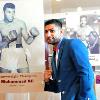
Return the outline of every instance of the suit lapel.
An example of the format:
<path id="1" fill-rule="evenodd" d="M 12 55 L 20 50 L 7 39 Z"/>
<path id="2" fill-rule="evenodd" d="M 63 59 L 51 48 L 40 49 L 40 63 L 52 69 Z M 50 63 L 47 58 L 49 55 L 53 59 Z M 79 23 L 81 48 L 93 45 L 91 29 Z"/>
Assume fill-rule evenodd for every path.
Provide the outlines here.
<path id="1" fill-rule="evenodd" d="M 59 69 L 59 67 L 62 56 L 64 45 L 65 44 L 64 39 L 63 39 L 60 45 L 58 57 L 57 65 L 57 69 Z"/>

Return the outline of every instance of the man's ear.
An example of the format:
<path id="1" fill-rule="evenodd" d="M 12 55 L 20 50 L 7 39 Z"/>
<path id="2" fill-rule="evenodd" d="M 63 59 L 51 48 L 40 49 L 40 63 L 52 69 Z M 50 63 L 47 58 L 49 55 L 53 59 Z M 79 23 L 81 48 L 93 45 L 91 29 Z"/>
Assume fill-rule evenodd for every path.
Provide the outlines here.
<path id="1" fill-rule="evenodd" d="M 64 35 L 64 29 L 61 29 L 60 32 L 61 35 Z"/>

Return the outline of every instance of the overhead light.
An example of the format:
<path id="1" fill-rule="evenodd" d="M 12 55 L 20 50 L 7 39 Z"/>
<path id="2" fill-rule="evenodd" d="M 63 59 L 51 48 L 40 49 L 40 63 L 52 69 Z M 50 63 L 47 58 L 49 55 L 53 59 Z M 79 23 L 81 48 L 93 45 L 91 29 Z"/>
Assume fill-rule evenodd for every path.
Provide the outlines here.
<path id="1" fill-rule="evenodd" d="M 60 2 L 62 0 L 57 0 L 55 1 Z"/>
<path id="2" fill-rule="evenodd" d="M 77 11 L 80 12 L 82 11 L 82 7 L 77 7 Z"/>

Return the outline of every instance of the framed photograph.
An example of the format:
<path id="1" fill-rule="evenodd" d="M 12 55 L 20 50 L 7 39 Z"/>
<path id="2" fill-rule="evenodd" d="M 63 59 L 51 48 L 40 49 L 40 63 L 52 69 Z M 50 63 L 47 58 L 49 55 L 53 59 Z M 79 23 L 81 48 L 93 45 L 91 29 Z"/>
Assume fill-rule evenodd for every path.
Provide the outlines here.
<path id="1" fill-rule="evenodd" d="M 0 89 L 1 91 L 0 92 L 29 92 L 43 91 L 44 86 L 43 85 L 43 81 L 44 63 L 44 32 L 43 27 L 44 23 L 43 18 L 43 9 L 40 1 L 31 0 L 30 2 L 27 0 L 6 0 L 8 1 L 3 0 L 1 1 L 0 2 Z M 39 7 L 38 10 L 36 5 L 40 6 Z"/>

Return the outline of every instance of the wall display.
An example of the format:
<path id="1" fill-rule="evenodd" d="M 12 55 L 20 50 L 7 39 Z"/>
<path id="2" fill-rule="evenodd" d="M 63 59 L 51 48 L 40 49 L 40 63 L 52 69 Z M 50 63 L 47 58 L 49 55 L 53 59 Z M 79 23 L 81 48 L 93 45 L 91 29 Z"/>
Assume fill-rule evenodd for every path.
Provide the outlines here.
<path id="1" fill-rule="evenodd" d="M 96 78 L 96 84 L 100 84 L 100 75 L 97 75 Z"/>
<path id="2" fill-rule="evenodd" d="M 38 3 L 34 0 L 31 0 L 30 2 L 27 0 L 6 0 L 8 1 L 3 0 L 5 1 L 0 1 L 0 92 L 30 92 L 43 91 L 43 81 L 44 61 L 44 43 L 43 26 L 44 22 L 43 21 L 43 10 L 39 10 L 42 8 L 42 5 L 40 9 L 37 9 L 36 3 Z"/>
<path id="3" fill-rule="evenodd" d="M 82 40 L 82 41 L 86 46 L 88 48 L 90 61 L 93 66 L 99 66 L 100 64 L 100 42 L 99 44 L 100 38 L 100 18 L 99 20 L 100 16 L 100 13 L 96 14 L 96 11 L 85 11 L 81 12 L 76 12 L 68 13 L 68 15 L 66 15 L 66 23 L 68 23 L 66 27 L 68 29 L 65 29 L 69 31 L 66 32 L 66 34 L 69 33 L 69 37 L 72 38 L 78 38 Z M 75 22 L 72 21 L 76 20 L 75 21 Z M 70 29 L 70 31 L 68 30 Z"/>

